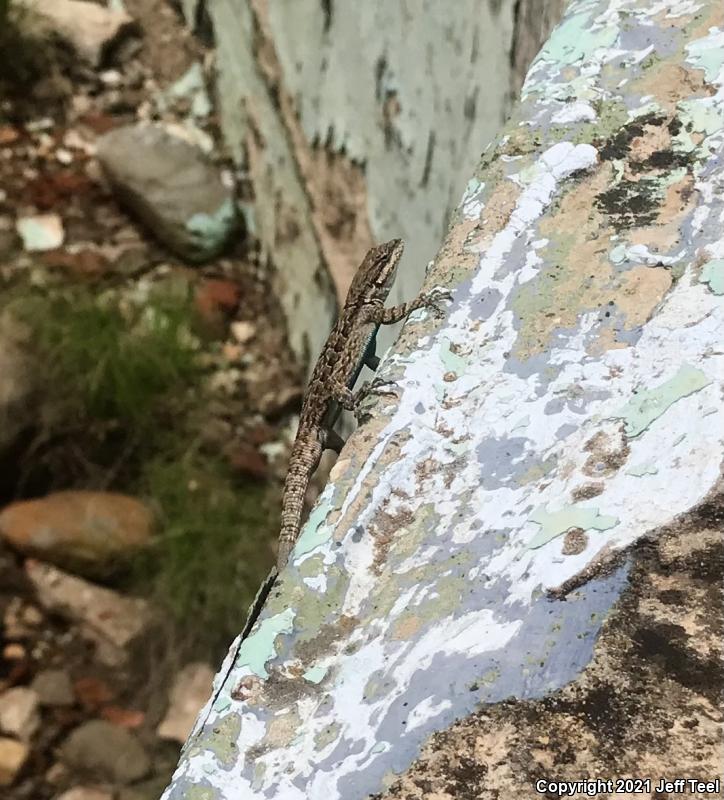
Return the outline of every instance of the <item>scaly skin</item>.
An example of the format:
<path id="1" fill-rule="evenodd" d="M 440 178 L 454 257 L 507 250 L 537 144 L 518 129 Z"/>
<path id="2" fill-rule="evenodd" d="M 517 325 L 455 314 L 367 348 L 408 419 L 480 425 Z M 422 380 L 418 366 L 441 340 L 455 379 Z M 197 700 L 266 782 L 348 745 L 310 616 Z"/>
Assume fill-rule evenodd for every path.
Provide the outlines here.
<path id="1" fill-rule="evenodd" d="M 405 318 L 413 311 L 422 307 L 432 307 L 437 310 L 440 294 L 422 293 L 413 301 L 386 309 L 383 305 L 389 293 L 404 246 L 401 240 L 395 239 L 371 249 L 358 269 L 351 284 L 344 307 L 323 348 L 311 376 L 304 398 L 297 435 L 292 450 L 283 493 L 282 516 L 277 565 L 280 570 L 284 567 L 299 534 L 305 495 L 311 477 L 317 467 L 329 433 L 324 426 L 324 419 L 331 403 L 335 401 L 348 410 L 354 409 L 356 399 L 348 384 L 363 356 L 369 338 L 377 325 L 395 323 Z"/>

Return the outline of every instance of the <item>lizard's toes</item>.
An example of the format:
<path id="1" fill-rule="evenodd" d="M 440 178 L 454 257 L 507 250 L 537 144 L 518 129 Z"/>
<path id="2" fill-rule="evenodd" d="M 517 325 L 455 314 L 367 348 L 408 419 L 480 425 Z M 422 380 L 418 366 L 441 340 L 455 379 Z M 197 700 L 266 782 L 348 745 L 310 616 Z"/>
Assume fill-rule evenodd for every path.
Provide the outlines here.
<path id="1" fill-rule="evenodd" d="M 426 306 L 432 310 L 436 317 L 441 317 L 445 315 L 445 311 L 443 308 L 443 303 L 448 302 L 452 302 L 452 294 L 450 290 L 441 287 L 437 287 L 428 294 L 427 299 Z"/>

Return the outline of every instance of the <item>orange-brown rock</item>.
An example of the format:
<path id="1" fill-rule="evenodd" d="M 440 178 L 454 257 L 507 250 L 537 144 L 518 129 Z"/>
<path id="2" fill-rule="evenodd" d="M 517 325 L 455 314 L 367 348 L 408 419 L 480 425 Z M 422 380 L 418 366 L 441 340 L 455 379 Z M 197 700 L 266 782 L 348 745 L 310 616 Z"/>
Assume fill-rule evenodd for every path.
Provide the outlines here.
<path id="1" fill-rule="evenodd" d="M 0 511 L 0 536 L 21 552 L 38 556 L 53 563 L 72 566 L 83 573 L 85 565 L 92 571 L 115 563 L 131 555 L 149 542 L 153 528 L 153 514 L 145 504 L 132 497 L 108 492 L 82 491 L 65 491 L 51 494 L 43 498 L 12 503 Z"/>

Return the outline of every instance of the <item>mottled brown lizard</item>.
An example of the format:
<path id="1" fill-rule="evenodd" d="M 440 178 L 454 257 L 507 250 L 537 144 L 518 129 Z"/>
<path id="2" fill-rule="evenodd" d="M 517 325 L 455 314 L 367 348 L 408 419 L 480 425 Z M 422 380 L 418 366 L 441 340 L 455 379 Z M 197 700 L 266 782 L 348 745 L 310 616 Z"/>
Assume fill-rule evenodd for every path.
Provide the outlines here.
<path id="1" fill-rule="evenodd" d="M 384 308 L 404 246 L 401 240 L 395 239 L 370 249 L 353 278 L 343 309 L 322 350 L 311 376 L 304 398 L 297 434 L 292 450 L 283 495 L 277 567 L 283 569 L 298 537 L 307 487 L 325 448 L 335 446 L 339 439 L 332 428 L 334 417 L 330 412 L 335 403 L 347 410 L 353 410 L 363 390 L 355 395 L 351 389 L 364 361 L 368 356 L 368 346 L 379 324 L 392 324 L 405 318 L 416 309 L 429 306 L 439 313 L 439 302 L 449 294 L 444 291 L 422 292 L 412 301 L 389 308 Z"/>

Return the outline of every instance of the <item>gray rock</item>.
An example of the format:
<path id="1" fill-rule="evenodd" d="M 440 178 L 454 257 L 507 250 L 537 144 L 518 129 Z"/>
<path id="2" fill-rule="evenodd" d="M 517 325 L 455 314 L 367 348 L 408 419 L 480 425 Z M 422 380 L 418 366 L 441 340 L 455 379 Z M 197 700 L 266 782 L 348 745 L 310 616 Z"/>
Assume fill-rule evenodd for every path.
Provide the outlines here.
<path id="1" fill-rule="evenodd" d="M 117 128 L 100 137 L 97 144 L 97 155 L 118 197 L 140 221 L 172 251 L 183 258 L 196 263 L 220 254 L 238 226 L 238 218 L 232 192 L 222 184 L 219 172 L 204 156 L 200 150 L 156 125 L 139 124 Z"/>
<path id="2" fill-rule="evenodd" d="M 70 677 L 66 671 L 59 669 L 48 669 L 38 673 L 32 683 L 31 688 L 37 693 L 41 705 L 48 706 L 66 706 L 74 704 L 75 698 Z"/>
<path id="3" fill-rule="evenodd" d="M 126 730 L 103 720 L 92 720 L 81 725 L 72 732 L 61 748 L 61 758 L 68 765 L 82 772 L 91 774 L 101 779 L 126 785 L 147 776 L 151 766 L 150 760 L 143 747 L 135 737 Z"/>

